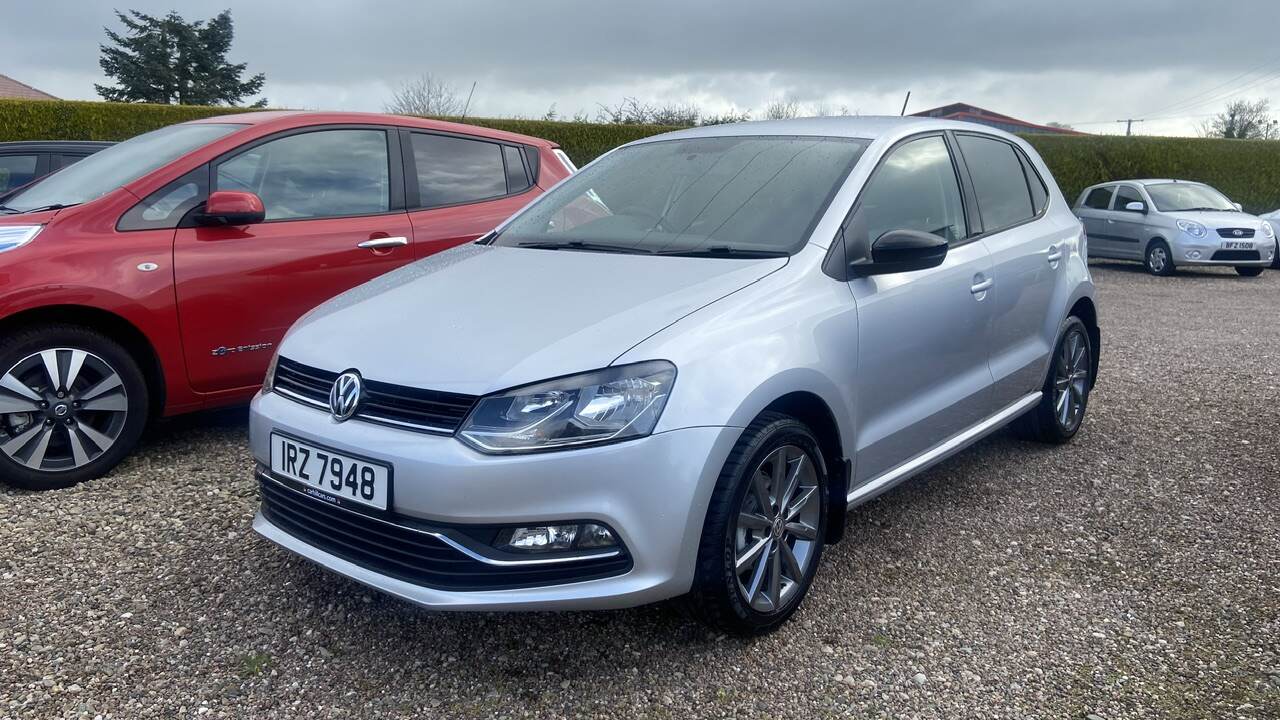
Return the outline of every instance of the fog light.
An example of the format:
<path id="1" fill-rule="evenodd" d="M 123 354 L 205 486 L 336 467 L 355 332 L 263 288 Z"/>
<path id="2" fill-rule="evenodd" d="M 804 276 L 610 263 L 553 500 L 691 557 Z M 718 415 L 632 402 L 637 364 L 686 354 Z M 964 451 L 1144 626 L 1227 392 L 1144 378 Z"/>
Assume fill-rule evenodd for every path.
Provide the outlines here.
<path id="1" fill-rule="evenodd" d="M 612 532 L 604 526 L 593 523 L 519 527 L 504 530 L 499 533 L 496 544 L 499 549 L 518 552 L 544 552 L 567 551 L 577 549 L 595 549 L 615 546 L 617 542 Z"/>
<path id="2" fill-rule="evenodd" d="M 1191 250 L 1185 253 L 1187 259 L 1200 259 L 1201 255 L 1200 251 L 1196 250 Z"/>

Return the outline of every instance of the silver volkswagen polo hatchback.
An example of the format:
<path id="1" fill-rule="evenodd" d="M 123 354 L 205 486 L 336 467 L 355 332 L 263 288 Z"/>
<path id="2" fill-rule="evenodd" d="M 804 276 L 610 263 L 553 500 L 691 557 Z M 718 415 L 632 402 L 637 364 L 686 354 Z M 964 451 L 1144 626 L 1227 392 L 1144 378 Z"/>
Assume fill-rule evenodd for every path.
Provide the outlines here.
<path id="1" fill-rule="evenodd" d="M 290 330 L 252 407 L 250 435 L 263 502 L 253 527 L 263 536 L 339 574 L 418 605 L 443 610 L 559 610 L 631 606 L 681 596 L 711 624 L 742 635 L 769 631 L 791 616 L 813 582 L 824 547 L 841 539 L 847 511 L 1011 422 L 1028 438 L 1062 444 L 1080 429 L 1098 367 L 1099 333 L 1083 229 L 1033 148 L 1014 136 L 977 125 L 912 118 L 825 118 L 698 128 L 632 142 L 594 161 L 477 242 L 420 261 L 345 293 L 310 312 Z"/>

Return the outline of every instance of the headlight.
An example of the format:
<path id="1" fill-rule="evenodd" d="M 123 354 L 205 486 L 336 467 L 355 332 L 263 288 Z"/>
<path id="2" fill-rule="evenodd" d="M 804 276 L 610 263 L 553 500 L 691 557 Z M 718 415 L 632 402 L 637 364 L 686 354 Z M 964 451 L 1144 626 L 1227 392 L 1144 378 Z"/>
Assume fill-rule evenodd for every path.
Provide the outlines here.
<path id="1" fill-rule="evenodd" d="M 1261 232 L 1264 237 L 1275 239 L 1275 233 L 1274 229 L 1269 222 L 1264 221 L 1261 225 Z"/>
<path id="2" fill-rule="evenodd" d="M 1197 222 L 1193 221 L 1177 219 L 1177 226 L 1183 231 L 1195 238 L 1203 238 L 1207 234 L 1207 230 L 1205 226 Z"/>
<path id="3" fill-rule="evenodd" d="M 496 454 L 527 452 L 609 442 L 644 436 L 652 432 L 669 397 L 676 373 L 676 367 L 668 361 L 649 361 L 635 364 L 604 369 L 522 387 L 481 398 L 463 424 L 458 437 L 477 451 Z"/>
<path id="4" fill-rule="evenodd" d="M 278 351 L 273 353 L 264 378 L 261 389 L 263 394 L 272 393 L 274 376 L 276 371 L 279 354 Z"/>
<path id="5" fill-rule="evenodd" d="M 0 252 L 12 250 L 29 243 L 42 229 L 43 225 L 9 225 L 0 227 Z"/>

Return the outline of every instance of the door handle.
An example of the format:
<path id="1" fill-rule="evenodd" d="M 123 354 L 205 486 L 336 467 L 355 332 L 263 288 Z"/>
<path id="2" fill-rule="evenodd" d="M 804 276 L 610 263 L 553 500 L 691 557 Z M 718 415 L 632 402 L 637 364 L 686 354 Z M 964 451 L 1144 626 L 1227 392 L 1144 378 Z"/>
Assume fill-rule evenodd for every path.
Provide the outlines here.
<path id="1" fill-rule="evenodd" d="M 994 286 L 994 278 L 987 278 L 977 282 L 971 286 L 971 293 L 977 295 L 986 292 Z"/>
<path id="2" fill-rule="evenodd" d="M 363 249 L 370 249 L 374 250 L 391 248 L 405 246 L 408 244 L 408 238 L 401 236 L 391 237 L 374 238 L 358 243 L 357 247 Z"/>
<path id="3" fill-rule="evenodd" d="M 1061 260 L 1062 256 L 1062 252 L 1060 248 L 1055 246 L 1051 246 L 1047 249 L 1047 253 L 1046 257 L 1048 262 L 1052 264 Z"/>

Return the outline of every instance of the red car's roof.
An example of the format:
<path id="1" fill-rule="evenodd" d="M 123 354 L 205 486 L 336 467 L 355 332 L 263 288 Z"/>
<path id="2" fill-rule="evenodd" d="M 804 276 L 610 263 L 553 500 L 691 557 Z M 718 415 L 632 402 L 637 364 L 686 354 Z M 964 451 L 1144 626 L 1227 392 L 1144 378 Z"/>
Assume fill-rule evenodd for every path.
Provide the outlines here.
<path id="1" fill-rule="evenodd" d="M 558 147 L 555 143 L 535 137 L 488 128 L 478 125 L 456 123 L 410 116 L 357 112 L 334 112 L 286 111 L 266 111 L 230 114 L 189 121 L 193 123 L 231 123 L 258 126 L 269 126 L 273 129 L 288 129 L 325 124 L 377 124 L 419 128 L 469 134 L 498 140 L 545 147 Z"/>

